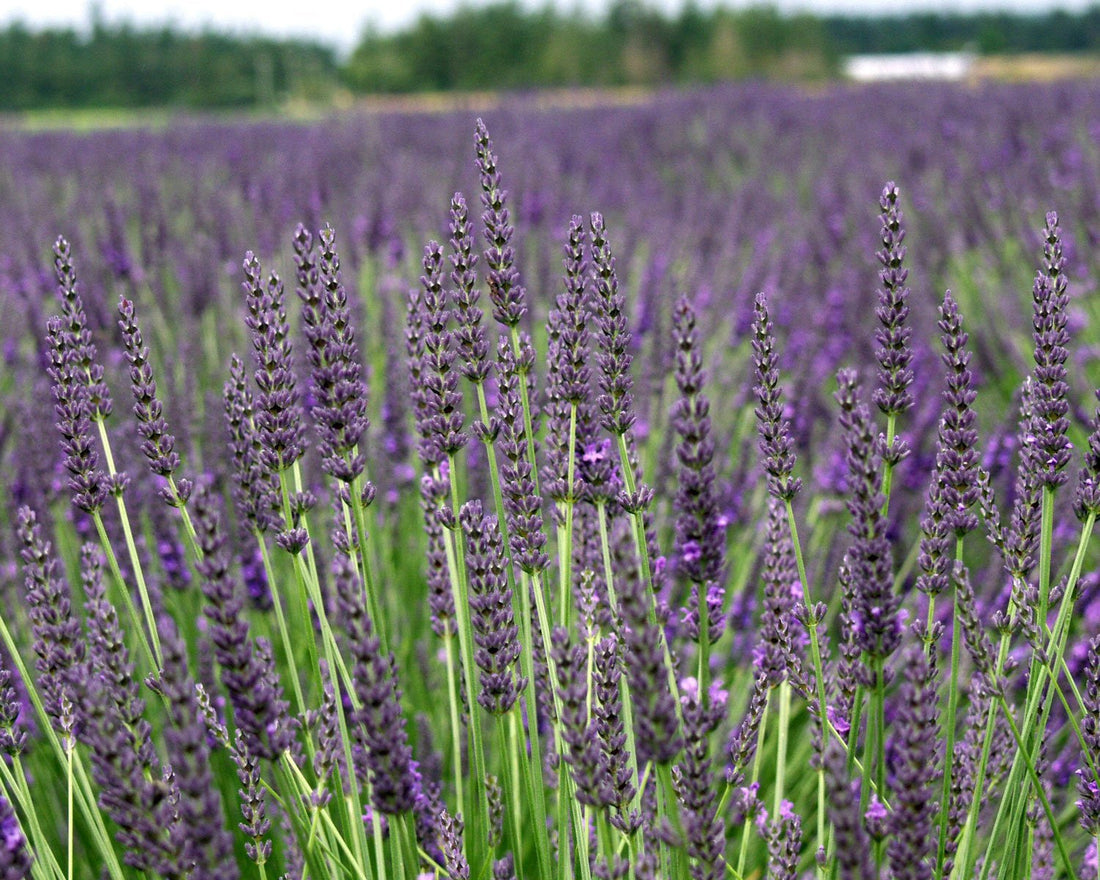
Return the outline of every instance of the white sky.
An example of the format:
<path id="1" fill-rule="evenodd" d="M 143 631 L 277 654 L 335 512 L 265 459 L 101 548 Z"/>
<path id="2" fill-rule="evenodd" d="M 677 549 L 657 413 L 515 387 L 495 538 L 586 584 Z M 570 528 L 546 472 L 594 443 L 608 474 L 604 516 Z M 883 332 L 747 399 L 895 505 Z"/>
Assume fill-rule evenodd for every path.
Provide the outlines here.
<path id="1" fill-rule="evenodd" d="M 96 4 L 107 22 L 126 20 L 139 25 L 168 23 L 197 28 L 208 25 L 221 29 L 308 37 L 322 40 L 345 50 L 354 46 L 368 22 L 381 30 L 392 30 L 412 22 L 420 12 L 447 13 L 463 0 L 325 0 L 319 3 L 305 3 L 288 0 L 170 0 L 161 3 L 147 0 L 101 0 Z M 889 0 L 776 0 L 774 5 L 783 10 L 807 9 L 816 12 L 897 13 L 921 8 L 943 12 L 982 9 L 1028 10 L 1056 6 L 1068 9 L 1084 9 L 1090 0 Z M 0 26 L 19 19 L 30 26 L 63 25 L 82 27 L 89 23 L 92 4 L 89 0 L 48 0 L 31 4 L 24 0 L 0 0 Z M 600 11 L 607 6 L 607 0 L 552 0 L 558 8 Z M 722 2 L 728 6 L 746 6 L 751 0 L 695 0 L 704 9 Z M 655 5 L 672 13 L 680 8 L 683 0 L 650 0 Z M 523 0 L 525 6 L 542 7 L 547 0 Z M 480 0 L 464 0 L 478 6 Z"/>

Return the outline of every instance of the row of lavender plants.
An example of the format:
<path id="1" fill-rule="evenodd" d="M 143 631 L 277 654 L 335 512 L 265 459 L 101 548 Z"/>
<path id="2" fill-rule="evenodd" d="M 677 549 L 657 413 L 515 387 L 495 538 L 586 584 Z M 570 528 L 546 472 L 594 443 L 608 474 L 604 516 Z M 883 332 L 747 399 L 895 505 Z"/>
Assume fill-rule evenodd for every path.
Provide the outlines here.
<path id="1" fill-rule="evenodd" d="M 1038 121 L 1045 154 L 1018 142 L 1011 173 L 948 164 L 934 136 L 910 132 L 906 171 L 954 208 L 982 193 L 965 228 L 916 224 L 927 276 L 911 294 L 899 191 L 890 183 L 853 218 L 860 172 L 836 167 L 837 202 L 763 167 L 751 141 L 720 150 L 708 135 L 759 99 L 774 106 L 749 120 L 789 135 L 797 109 L 941 112 L 941 137 L 971 123 L 972 95 L 947 91 L 916 101 L 903 92 L 803 96 L 782 92 L 666 96 L 653 107 L 601 111 L 623 164 L 650 175 L 635 193 L 614 193 L 611 168 L 527 170 L 562 184 L 505 191 L 485 126 L 475 135 L 478 211 L 459 195 L 421 213 L 395 164 L 382 173 L 376 201 L 395 213 L 349 223 L 350 273 L 328 225 L 291 227 L 271 202 L 298 192 L 244 163 L 248 200 L 207 168 L 203 192 L 185 192 L 170 153 L 142 154 L 164 166 L 134 182 L 147 193 L 135 220 L 115 190 L 102 227 L 77 223 L 81 282 L 69 241 L 58 239 L 49 277 L 31 256 L 8 255 L 3 296 L 9 324 L 5 452 L 12 466 L 3 705 L 6 869 L 15 877 L 387 877 L 965 877 L 1096 876 L 1100 710 L 1091 534 L 1099 504 L 1100 439 L 1088 392 L 1091 354 L 1070 358 L 1070 331 L 1088 331 L 1088 259 L 1072 242 L 1093 240 L 1087 87 L 1049 90 L 1054 117 Z M 570 151 L 578 110 L 526 115 L 530 138 L 596 160 L 599 143 Z M 239 219 L 261 244 L 232 269 L 245 294 L 228 295 L 221 265 Z M 1076 215 L 1066 232 L 1034 202 L 1054 193 Z M 446 245 L 411 245 L 435 217 L 447 216 Z M 89 192 L 71 182 L 49 195 L 71 211 Z M 306 129 L 303 155 L 333 158 L 319 130 Z M 645 127 L 680 113 L 684 141 Z M 615 212 L 570 217 L 561 195 Z M 805 198 L 826 205 L 814 228 L 797 216 Z M 316 215 L 343 196 L 320 188 L 307 201 Z M 1037 177 L 1010 202 L 1006 188 L 1025 166 Z M 757 195 L 788 222 L 754 221 Z M 401 118 L 421 138 L 440 121 Z M 66 155 L 77 166 L 95 152 L 85 142 Z M 262 269 L 285 259 L 292 285 Z M 1013 119 L 1014 91 L 991 116 Z M 399 156 L 390 130 L 379 156 Z M 960 297 L 930 288 L 950 278 Z"/>

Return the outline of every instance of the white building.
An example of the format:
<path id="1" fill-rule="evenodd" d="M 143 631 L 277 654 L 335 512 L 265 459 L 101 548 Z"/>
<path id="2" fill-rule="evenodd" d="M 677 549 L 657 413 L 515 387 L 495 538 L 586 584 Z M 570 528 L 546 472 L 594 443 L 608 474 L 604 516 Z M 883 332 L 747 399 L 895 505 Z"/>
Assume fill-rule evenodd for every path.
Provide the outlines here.
<path id="1" fill-rule="evenodd" d="M 959 80 L 968 76 L 974 68 L 975 56 L 972 52 L 915 52 L 895 54 L 869 54 L 849 56 L 844 62 L 843 69 L 845 76 L 850 79 L 863 82 L 890 80 Z"/>

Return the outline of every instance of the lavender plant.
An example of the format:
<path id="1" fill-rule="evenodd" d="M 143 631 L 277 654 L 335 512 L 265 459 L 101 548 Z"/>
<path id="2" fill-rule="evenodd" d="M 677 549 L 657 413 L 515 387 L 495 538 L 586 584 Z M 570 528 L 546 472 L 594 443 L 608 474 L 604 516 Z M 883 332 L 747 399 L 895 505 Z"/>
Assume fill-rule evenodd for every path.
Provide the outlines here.
<path id="1" fill-rule="evenodd" d="M 56 406 L 12 425 L 40 444 L 40 420 L 51 418 L 49 481 L 14 483 L 0 580 L 9 600 L 0 616 L 0 868 L 10 878 L 516 878 L 782 878 L 1093 877 L 1100 838 L 1100 599 L 1091 537 L 1100 505 L 1100 420 L 1081 405 L 1092 370 L 1072 357 L 1089 281 L 1072 236 L 1052 213 L 1039 233 L 1028 358 L 1011 417 L 1000 420 L 1019 340 L 999 360 L 977 328 L 974 292 L 932 295 L 905 262 L 942 241 L 907 233 L 901 189 L 881 189 L 878 234 L 820 224 L 769 265 L 751 260 L 724 298 L 701 275 L 692 248 L 671 233 L 642 241 L 609 184 L 565 189 L 542 205 L 526 174 L 508 167 L 479 119 L 467 171 L 482 197 L 480 218 L 452 187 L 444 245 L 429 241 L 418 266 L 395 217 L 350 218 L 340 237 L 318 217 L 255 234 L 234 303 L 197 302 L 221 241 L 199 241 L 187 286 L 158 271 L 164 253 L 142 222 L 139 267 L 114 280 L 95 269 L 78 284 L 73 261 L 95 239 L 56 240 L 54 275 L 19 283 L 56 288 L 59 316 L 42 315 L 43 298 L 27 296 L 36 342 L 11 355 L 12 368 L 44 372 Z M 793 297 L 838 253 L 879 268 L 878 296 L 819 313 L 834 326 L 818 339 Z M 178 365 L 171 296 L 199 321 L 195 361 Z M 404 351 L 372 316 L 401 313 L 391 291 L 406 292 Z M 679 297 L 651 263 L 678 248 Z M 698 263 L 710 265 L 726 226 L 699 238 Z M 295 296 L 262 267 L 292 260 Z M 1065 490 L 1078 448 L 1084 449 L 1074 498 Z M 114 413 L 111 403 L 128 385 L 133 411 Z M 278 200 L 258 176 L 254 204 Z M 563 272 L 539 260 L 560 245 Z M 967 256 L 954 251 L 940 269 L 950 275 Z M 874 332 L 854 318 L 875 312 Z"/>

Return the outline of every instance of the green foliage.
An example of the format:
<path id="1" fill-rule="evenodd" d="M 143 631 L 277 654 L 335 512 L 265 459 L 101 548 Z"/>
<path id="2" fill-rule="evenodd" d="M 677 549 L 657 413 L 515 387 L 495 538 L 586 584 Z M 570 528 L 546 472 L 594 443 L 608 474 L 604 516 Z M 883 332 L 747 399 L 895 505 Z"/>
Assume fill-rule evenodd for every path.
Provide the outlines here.
<path id="1" fill-rule="evenodd" d="M 336 59 L 333 50 L 314 43 L 254 37 L 239 37 L 208 31 L 192 34 L 170 28 L 138 29 L 126 24 L 108 26 L 96 23 L 86 37 L 69 28 L 33 31 L 16 22 L 0 32 L 0 110 L 11 111 L 46 108 L 135 107 L 167 106 L 216 108 L 266 105 L 280 98 L 317 92 L 318 83 L 335 81 Z"/>
<path id="2" fill-rule="evenodd" d="M 358 94 L 549 87 L 682 84 L 749 78 L 803 81 L 835 76 L 841 56 L 858 53 L 972 49 L 985 53 L 1022 52 L 1087 52 L 1100 50 L 1100 5 L 1081 12 L 940 14 L 925 12 L 871 17 L 788 15 L 769 5 L 705 8 L 689 0 L 672 16 L 643 0 L 614 0 L 601 18 L 549 5 L 532 10 L 515 0 L 496 0 L 484 6 L 465 0 L 449 15 L 423 14 L 403 30 L 388 34 L 368 27 L 351 55 L 342 63 L 334 49 L 308 41 L 180 31 L 168 26 L 147 29 L 95 20 L 87 36 L 69 28 L 34 30 L 16 22 L 0 32 L 0 111 L 59 108 L 154 107 L 218 108 L 268 106 L 288 98 L 327 99 L 342 84 Z"/>

